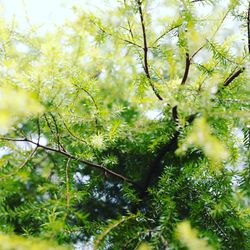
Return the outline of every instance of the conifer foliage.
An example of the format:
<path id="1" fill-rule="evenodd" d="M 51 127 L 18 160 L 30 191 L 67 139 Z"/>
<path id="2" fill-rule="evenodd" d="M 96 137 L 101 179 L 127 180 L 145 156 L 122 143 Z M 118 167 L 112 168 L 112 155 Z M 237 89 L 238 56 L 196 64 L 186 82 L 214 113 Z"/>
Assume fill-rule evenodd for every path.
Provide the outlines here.
<path id="1" fill-rule="evenodd" d="M 1 77 L 0 92 L 0 150 L 0 249 L 67 249 L 80 242 L 83 246 L 89 244 L 95 249 L 189 249 L 193 250 L 218 249 L 250 249 L 250 228 L 249 109 L 250 9 L 250 2 L 242 0 L 221 1 L 207 0 L 173 0 L 169 1 L 125 0 L 121 1 L 107 1 L 107 6 L 93 14 L 75 7 L 75 21 L 68 21 L 52 33 L 41 34 L 38 27 L 31 27 L 30 32 L 20 32 L 16 23 L 7 23 L 1 19 L 0 64 Z M 66 246 L 57 246 L 50 241 Z"/>

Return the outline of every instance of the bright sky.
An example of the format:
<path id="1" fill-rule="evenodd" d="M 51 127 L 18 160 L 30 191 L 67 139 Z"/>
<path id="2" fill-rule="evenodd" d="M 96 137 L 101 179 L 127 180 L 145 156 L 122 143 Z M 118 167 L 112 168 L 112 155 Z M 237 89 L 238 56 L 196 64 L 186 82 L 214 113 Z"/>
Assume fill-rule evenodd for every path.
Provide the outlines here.
<path id="1" fill-rule="evenodd" d="M 65 19 L 73 19 L 75 16 L 71 6 L 76 6 L 77 8 L 81 8 L 85 10 L 89 10 L 97 13 L 101 11 L 105 14 L 105 9 L 109 8 L 113 8 L 117 5 L 119 1 L 115 0 L 0 0 L 0 15 L 9 21 L 16 20 L 19 25 L 19 28 L 24 29 L 30 28 L 30 24 L 35 25 L 41 25 L 40 31 L 44 32 L 53 30 L 54 25 L 58 25 L 62 24 Z M 171 15 L 175 15 L 175 11 L 170 8 L 158 8 L 159 3 L 164 1 L 162 0 L 155 0 L 153 8 L 153 14 L 156 14 L 156 18 L 160 15 Z M 207 15 L 214 11 L 211 5 L 204 6 L 201 4 L 197 4 L 197 10 L 199 14 Z M 227 5 L 229 0 L 223 0 L 220 5 Z M 232 22 L 230 25 L 227 20 L 227 26 L 232 25 Z"/>
<path id="2" fill-rule="evenodd" d="M 42 25 L 42 29 L 47 31 L 52 29 L 54 25 L 62 24 L 65 19 L 71 19 L 75 16 L 72 10 L 72 6 L 78 6 L 86 10 L 90 10 L 95 11 L 98 9 L 104 10 L 108 5 L 106 0 L 49 0 L 0 0 L 1 15 L 6 19 L 10 21 L 14 18 L 18 23 L 23 30 L 29 27 L 29 23 L 34 25 Z"/>

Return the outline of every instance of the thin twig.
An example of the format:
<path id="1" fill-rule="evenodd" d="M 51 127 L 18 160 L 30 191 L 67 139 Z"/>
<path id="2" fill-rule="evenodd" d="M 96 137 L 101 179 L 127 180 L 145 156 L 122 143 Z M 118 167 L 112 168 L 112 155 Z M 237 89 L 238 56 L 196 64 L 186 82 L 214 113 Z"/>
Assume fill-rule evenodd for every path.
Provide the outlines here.
<path id="1" fill-rule="evenodd" d="M 38 147 L 36 146 L 31 153 L 22 164 L 18 167 L 17 168 L 14 172 L 11 172 L 11 173 L 4 176 L 0 178 L 0 180 L 3 180 L 9 177 L 16 176 L 16 175 L 19 171 L 20 170 L 26 166 L 29 161 L 30 161 L 37 151 Z"/>
<path id="2" fill-rule="evenodd" d="M 87 90 L 81 86 L 79 86 L 76 84 L 72 83 L 74 86 L 83 91 L 87 94 L 93 103 L 96 109 L 97 114 L 99 112 L 99 108 L 92 94 Z M 97 126 L 98 124 L 98 118 L 99 117 L 95 116 L 95 122 Z"/>
<path id="3" fill-rule="evenodd" d="M 164 32 L 153 42 L 151 47 L 155 47 L 153 46 L 156 45 L 161 38 L 162 40 L 162 38 L 173 30 L 181 26 L 183 24 L 179 24 L 175 26 L 170 28 L 171 29 L 167 30 Z"/>
<path id="4" fill-rule="evenodd" d="M 68 127 L 64 121 L 63 122 L 63 123 L 66 129 L 71 136 L 75 139 L 76 139 L 85 144 L 88 144 L 87 141 L 84 140 L 78 137 L 74 134 L 73 133 Z"/>
<path id="5" fill-rule="evenodd" d="M 52 135 L 53 136 L 54 136 L 54 132 L 48 119 L 46 114 L 44 114 L 44 117 L 48 127 Z M 56 135 L 57 145 L 60 150 L 60 142 L 59 144 L 58 139 Z"/>
<path id="6" fill-rule="evenodd" d="M 141 26 L 143 35 L 143 43 L 144 59 L 144 63 L 143 67 L 145 72 L 146 77 L 148 78 L 150 85 L 154 93 L 157 97 L 159 100 L 163 100 L 163 99 L 156 89 L 153 83 L 152 82 L 149 70 L 148 59 L 148 49 L 147 40 L 145 24 L 142 9 L 142 2 L 139 0 L 137 0 L 139 13 L 140 15 Z"/>
<path id="7" fill-rule="evenodd" d="M 58 146 L 62 148 L 63 151 L 66 151 L 64 147 L 60 141 L 60 137 L 59 130 L 55 116 L 50 112 L 51 113 L 49 113 L 52 118 L 53 121 L 55 126 L 57 140 Z"/>
<path id="8" fill-rule="evenodd" d="M 229 243 L 230 241 L 230 240 L 225 232 L 218 223 L 209 212 L 208 208 L 205 206 L 204 208 L 206 216 L 209 218 L 211 218 L 213 222 L 222 235 L 224 235 L 224 236 L 228 241 Z M 200 191 L 191 187 L 191 190 L 195 192 L 195 194 L 196 194 L 201 197 L 202 195 Z"/>
<path id="9" fill-rule="evenodd" d="M 203 2 L 207 2 L 207 0 L 192 0 L 191 3 Z"/>
<path id="10" fill-rule="evenodd" d="M 232 60 L 227 57 L 222 53 L 216 49 L 215 45 L 207 39 L 206 40 L 207 42 L 212 48 L 214 50 L 220 55 L 220 57 L 224 58 L 225 60 L 233 64 L 238 65 L 238 63 Z"/>
<path id="11" fill-rule="evenodd" d="M 133 33 L 131 24 L 129 20 L 127 20 L 129 28 L 129 32 L 133 41 L 134 41 L 134 34 Z"/>
<path id="12" fill-rule="evenodd" d="M 99 249 L 99 246 L 104 239 L 110 232 L 111 231 L 117 227 L 125 222 L 134 218 L 138 217 L 138 215 L 136 214 L 132 214 L 126 217 L 122 217 L 120 220 L 116 221 L 107 228 L 100 234 L 97 238 L 94 243 L 94 248 L 92 249 L 96 250 Z"/>
<path id="13" fill-rule="evenodd" d="M 229 9 L 225 14 L 220 23 L 217 27 L 215 31 L 212 35 L 210 39 L 210 40 L 214 38 L 221 26 L 225 20 L 230 11 Z M 193 53 L 194 54 L 190 56 L 190 61 L 192 61 L 195 56 L 204 48 L 208 40 L 207 38 L 206 41 L 198 50 L 197 50 Z"/>
<path id="14" fill-rule="evenodd" d="M 140 190 L 141 188 L 136 182 L 130 179 L 123 175 L 113 171 L 109 169 L 102 165 L 97 164 L 84 159 L 79 158 L 76 156 L 72 155 L 66 151 L 62 151 L 61 149 L 57 149 L 43 145 L 37 142 L 35 142 L 27 138 L 12 138 L 0 137 L 0 140 L 3 140 L 15 142 L 27 142 L 45 150 L 57 153 L 65 156 L 73 160 L 75 160 L 80 162 L 90 167 L 98 169 L 104 172 L 104 173 L 108 173 L 108 174 L 121 180 L 131 184 L 136 188 Z"/>
<path id="15" fill-rule="evenodd" d="M 104 29 L 105 28 L 99 26 L 94 20 L 91 20 L 92 23 L 97 26 L 100 30 L 101 31 L 105 34 L 109 36 L 114 37 L 124 42 L 135 46 L 139 48 L 143 49 L 141 45 L 140 47 L 140 45 L 135 43 L 135 42 L 125 39 L 124 39 L 120 37 L 115 36 L 114 34 L 110 33 Z"/>
<path id="16" fill-rule="evenodd" d="M 221 233 L 221 235 L 222 233 L 224 237 L 229 241 L 230 241 L 230 240 L 227 235 L 218 223 L 213 217 L 213 216 L 209 214 L 207 210 L 205 210 L 205 215 L 206 213 L 207 217 L 210 217 L 217 228 Z"/>
<path id="17" fill-rule="evenodd" d="M 68 158 L 66 164 L 65 173 L 66 189 L 66 205 L 69 210 L 70 203 L 70 199 L 69 186 L 69 174 L 68 176 L 69 166 L 70 158 Z"/>
<path id="18" fill-rule="evenodd" d="M 26 162 L 24 162 L 19 166 L 18 170 L 19 170 L 25 166 L 31 159 L 35 154 L 37 151 L 38 147 L 36 146 L 34 149 L 25 161 Z"/>
<path id="19" fill-rule="evenodd" d="M 40 142 L 41 134 L 40 121 L 39 116 L 37 119 L 37 123 L 38 137 L 38 144 Z"/>
<path id="20" fill-rule="evenodd" d="M 11 173 L 11 177 L 12 176 L 18 172 L 18 171 L 26 166 L 29 161 L 30 161 L 37 151 L 38 147 L 36 146 L 32 151 L 28 157 L 26 159 L 17 169 L 14 173 Z M 40 128 L 40 124 L 39 117 L 37 118 L 37 122 L 38 138 L 38 143 L 40 142 L 41 132 Z"/>
<path id="21" fill-rule="evenodd" d="M 94 105 L 97 111 L 99 109 L 97 104 L 92 94 L 84 88 L 83 87 L 76 84 L 73 84 L 74 86 L 84 91 L 90 98 Z"/>

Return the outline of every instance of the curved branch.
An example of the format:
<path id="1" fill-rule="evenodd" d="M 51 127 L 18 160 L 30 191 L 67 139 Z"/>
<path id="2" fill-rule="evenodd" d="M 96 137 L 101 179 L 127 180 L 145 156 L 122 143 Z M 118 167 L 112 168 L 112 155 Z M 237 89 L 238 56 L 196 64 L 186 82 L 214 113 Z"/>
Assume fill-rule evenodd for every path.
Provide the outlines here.
<path id="1" fill-rule="evenodd" d="M 112 176 L 128 183 L 132 184 L 135 188 L 140 190 L 141 188 L 136 182 L 130 179 L 123 175 L 113 171 L 109 169 L 102 165 L 94 163 L 84 159 L 79 158 L 76 156 L 72 155 L 66 151 L 62 151 L 61 149 L 57 149 L 42 145 L 39 143 L 26 138 L 12 138 L 0 137 L 0 140 L 3 140 L 15 142 L 27 142 L 32 144 L 39 148 L 41 148 L 45 150 L 57 153 L 65 156 L 70 159 L 78 161 L 90 167 L 98 169 Z"/>
<path id="2" fill-rule="evenodd" d="M 172 31 L 173 30 L 181 26 L 183 24 L 180 24 L 176 25 L 170 28 L 164 32 L 153 42 L 151 47 L 155 46 L 158 42 L 160 40 L 166 35 Z"/>
<path id="3" fill-rule="evenodd" d="M 153 83 L 152 83 L 150 74 L 149 70 L 148 59 L 148 47 L 147 40 L 146 31 L 143 14 L 142 9 L 142 2 L 139 0 L 137 0 L 139 13 L 140 15 L 141 26 L 143 35 L 143 42 L 144 60 L 144 64 L 143 66 L 145 74 L 155 95 L 156 95 L 159 100 L 163 100 L 163 99 L 156 89 Z"/>

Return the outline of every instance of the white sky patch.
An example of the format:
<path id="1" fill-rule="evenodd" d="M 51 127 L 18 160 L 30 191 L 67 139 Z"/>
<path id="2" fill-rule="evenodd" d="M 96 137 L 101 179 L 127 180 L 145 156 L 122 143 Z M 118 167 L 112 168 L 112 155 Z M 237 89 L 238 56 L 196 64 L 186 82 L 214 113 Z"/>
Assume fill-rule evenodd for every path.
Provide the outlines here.
<path id="1" fill-rule="evenodd" d="M 73 177 L 76 183 L 86 184 L 89 183 L 90 177 L 89 175 L 83 175 L 79 172 L 76 172 Z"/>
<path id="2" fill-rule="evenodd" d="M 242 130 L 243 129 L 238 128 L 234 128 L 232 131 L 232 134 L 235 138 L 235 145 L 236 147 L 243 146 L 244 144 L 244 134 Z"/>
<path id="3" fill-rule="evenodd" d="M 16 47 L 16 49 L 18 52 L 27 53 L 29 52 L 30 48 L 26 45 L 22 43 L 18 42 L 15 47 Z"/>
<path id="4" fill-rule="evenodd" d="M 163 116 L 162 110 L 158 109 L 149 109 L 151 110 L 147 110 L 145 113 L 145 116 L 150 120 L 158 120 L 162 118 Z"/>
<path id="5" fill-rule="evenodd" d="M 11 153 L 11 151 L 8 147 L 4 146 L 2 147 L 0 147 L 0 158 L 4 157 L 3 156 Z"/>
<path id="6" fill-rule="evenodd" d="M 85 243 L 87 242 L 83 242 L 79 241 L 74 245 L 75 249 L 76 250 L 92 250 L 94 249 L 93 242 L 94 244 L 94 239 L 92 236 L 89 241 L 90 242 Z"/>
<path id="7" fill-rule="evenodd" d="M 75 5 L 76 9 L 81 8 L 87 11 L 91 11 L 96 13 L 97 11 L 104 12 L 108 8 L 113 8 L 118 5 L 118 1 L 96 0 L 89 1 L 87 0 L 0 0 L 0 4 L 1 16 L 6 20 L 10 22 L 14 20 L 18 23 L 20 29 L 24 30 L 28 30 L 34 25 L 41 26 L 39 30 L 43 32 L 52 31 L 57 25 L 61 25 L 67 19 L 71 20 L 75 18 L 75 14 L 72 7 Z"/>
<path id="8" fill-rule="evenodd" d="M 35 148 L 36 146 L 36 145 L 29 142 L 23 141 L 18 141 L 16 142 L 15 142 L 17 146 L 18 147 L 25 151 L 29 151 Z M 40 136 L 39 144 L 43 146 L 46 146 L 48 141 L 46 137 L 42 136 Z M 31 140 L 36 143 L 38 142 L 38 135 L 36 134 L 32 134 L 31 136 Z"/>

